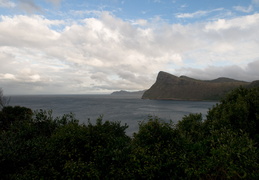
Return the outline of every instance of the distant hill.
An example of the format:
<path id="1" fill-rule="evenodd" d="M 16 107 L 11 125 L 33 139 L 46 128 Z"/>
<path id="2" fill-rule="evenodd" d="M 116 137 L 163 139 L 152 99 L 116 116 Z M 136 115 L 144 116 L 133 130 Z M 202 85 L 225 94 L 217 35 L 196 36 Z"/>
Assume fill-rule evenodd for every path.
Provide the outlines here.
<path id="1" fill-rule="evenodd" d="M 116 91 L 112 93 L 111 94 L 111 95 L 116 96 L 127 96 L 141 98 L 142 97 L 144 92 L 145 92 L 145 90 L 141 91 L 135 91 L 131 92 L 122 90 L 118 91 Z"/>
<path id="2" fill-rule="evenodd" d="M 178 77 L 173 75 L 166 72 L 161 71 L 158 75 L 155 83 L 148 90 L 143 93 L 142 99 L 163 99 L 186 100 L 218 100 L 228 92 L 231 90 L 240 86 L 249 87 L 259 86 L 259 81 L 254 81 L 251 83 L 232 79 L 223 77 L 217 79 L 211 80 L 199 80 L 191 78 L 186 76 L 182 76 Z"/>
<path id="3" fill-rule="evenodd" d="M 248 86 L 248 88 L 259 87 L 259 80 L 258 80 L 251 82 Z"/>

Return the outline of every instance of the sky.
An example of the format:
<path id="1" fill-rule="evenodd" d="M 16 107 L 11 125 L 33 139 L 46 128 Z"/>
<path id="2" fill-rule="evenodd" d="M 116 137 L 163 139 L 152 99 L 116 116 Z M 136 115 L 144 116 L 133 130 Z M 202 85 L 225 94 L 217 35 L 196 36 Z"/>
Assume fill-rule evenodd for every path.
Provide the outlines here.
<path id="1" fill-rule="evenodd" d="M 164 71 L 177 76 L 183 75 L 203 80 L 211 80 L 220 77 L 227 77 L 250 82 L 259 79 L 259 0 L 147 0 L 29 0 L 0 0 L 0 86 L 6 94 L 104 94 L 119 90 L 134 91 L 148 89 L 155 81 L 159 71 Z"/>

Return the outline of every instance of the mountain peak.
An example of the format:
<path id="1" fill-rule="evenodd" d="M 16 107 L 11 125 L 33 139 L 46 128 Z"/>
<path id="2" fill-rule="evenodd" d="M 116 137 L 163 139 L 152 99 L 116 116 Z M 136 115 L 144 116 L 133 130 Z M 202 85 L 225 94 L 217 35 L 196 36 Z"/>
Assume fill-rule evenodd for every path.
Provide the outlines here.
<path id="1" fill-rule="evenodd" d="M 171 81 L 173 78 L 174 80 L 178 79 L 178 77 L 166 72 L 162 71 L 161 70 L 158 74 L 156 82 L 157 81 L 158 82 Z"/>

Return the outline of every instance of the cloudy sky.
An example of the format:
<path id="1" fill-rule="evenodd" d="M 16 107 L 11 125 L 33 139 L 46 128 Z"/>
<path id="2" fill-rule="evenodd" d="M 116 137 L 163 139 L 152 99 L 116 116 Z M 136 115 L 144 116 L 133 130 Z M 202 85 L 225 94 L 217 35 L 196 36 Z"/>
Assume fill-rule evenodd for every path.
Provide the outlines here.
<path id="1" fill-rule="evenodd" d="M 141 90 L 149 88 L 154 82 L 159 71 L 165 71 L 178 76 L 185 75 L 204 80 L 226 77 L 248 81 L 259 79 L 259 0 L 219 0 L 215 1 L 201 0 L 89 0 L 0 0 L 0 86 L 6 94 L 76 94 L 109 93 L 116 90 Z"/>

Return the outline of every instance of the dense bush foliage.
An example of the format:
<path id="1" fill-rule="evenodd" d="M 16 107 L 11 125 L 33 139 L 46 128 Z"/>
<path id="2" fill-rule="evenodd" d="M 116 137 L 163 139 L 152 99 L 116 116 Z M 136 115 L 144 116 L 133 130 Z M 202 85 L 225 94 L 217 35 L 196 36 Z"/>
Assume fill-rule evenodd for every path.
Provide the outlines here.
<path id="1" fill-rule="evenodd" d="M 18 106 L 14 107 L 6 106 L 0 112 L 0 169 L 1 179 L 259 179 L 259 153 L 258 149 L 259 139 L 259 88 L 247 89 L 241 87 L 230 93 L 208 112 L 206 120 L 203 119 L 201 114 L 190 114 L 175 124 L 171 122 L 165 122 L 156 117 L 150 117 L 149 121 L 140 123 L 138 132 L 134 133 L 131 138 L 124 133 L 128 125 L 122 125 L 118 122 L 103 122 L 101 117 L 97 119 L 95 123 L 80 124 L 73 114 L 67 114 L 56 118 L 52 117 L 52 112 L 40 110 L 33 112 L 27 108 Z"/>

